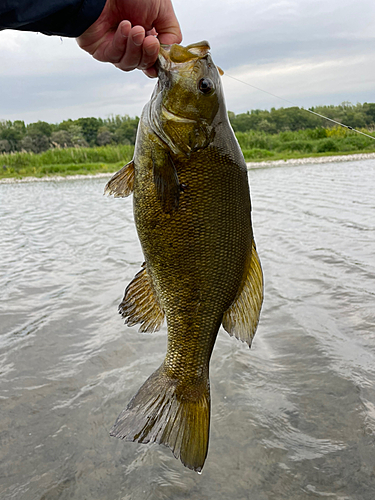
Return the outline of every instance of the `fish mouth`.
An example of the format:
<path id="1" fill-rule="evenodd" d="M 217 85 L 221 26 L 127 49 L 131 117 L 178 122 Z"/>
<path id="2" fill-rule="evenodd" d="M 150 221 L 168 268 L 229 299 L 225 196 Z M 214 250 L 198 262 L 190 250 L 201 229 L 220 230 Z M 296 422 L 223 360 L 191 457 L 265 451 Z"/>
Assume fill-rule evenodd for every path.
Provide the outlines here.
<path id="1" fill-rule="evenodd" d="M 162 104 L 161 108 L 163 117 L 164 117 L 168 120 L 170 120 L 181 123 L 195 123 L 195 120 L 190 119 L 182 116 L 177 115 L 174 113 L 170 111 Z"/>
<path id="2" fill-rule="evenodd" d="M 208 42 L 204 40 L 184 47 L 178 44 L 166 45 L 162 45 L 161 44 L 157 61 L 157 70 L 162 69 L 168 71 L 170 71 L 173 65 L 187 62 L 205 57 L 210 52 L 210 46 Z"/>

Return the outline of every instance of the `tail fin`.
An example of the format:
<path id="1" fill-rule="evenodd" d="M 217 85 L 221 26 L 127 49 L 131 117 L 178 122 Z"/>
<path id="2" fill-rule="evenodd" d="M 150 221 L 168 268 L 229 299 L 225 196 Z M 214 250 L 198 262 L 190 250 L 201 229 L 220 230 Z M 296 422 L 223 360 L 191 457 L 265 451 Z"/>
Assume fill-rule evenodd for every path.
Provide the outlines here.
<path id="1" fill-rule="evenodd" d="M 163 444 L 171 449 L 175 457 L 180 459 L 185 466 L 198 472 L 202 470 L 207 455 L 209 435 L 210 413 L 210 397 L 208 376 L 203 384 L 183 388 L 181 381 L 169 378 L 162 364 L 146 381 L 117 419 L 111 431 L 110 435 L 129 441 L 136 441 L 142 443 L 154 442 Z"/>

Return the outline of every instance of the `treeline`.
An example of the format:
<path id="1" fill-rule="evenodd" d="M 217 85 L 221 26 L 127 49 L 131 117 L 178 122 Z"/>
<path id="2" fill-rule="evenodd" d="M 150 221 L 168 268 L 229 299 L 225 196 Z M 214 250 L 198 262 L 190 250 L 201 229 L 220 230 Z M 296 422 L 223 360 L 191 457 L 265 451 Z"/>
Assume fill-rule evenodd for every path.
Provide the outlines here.
<path id="1" fill-rule="evenodd" d="M 235 132 L 242 132 L 255 131 L 264 132 L 268 134 L 276 134 L 284 132 L 320 128 L 334 127 L 335 124 L 297 107 L 290 107 L 277 109 L 273 108 L 269 111 L 265 110 L 253 110 L 249 112 L 235 115 L 232 111 L 228 113 L 232 126 Z M 348 125 L 354 128 L 365 128 L 369 130 L 375 129 L 375 103 L 367 103 L 354 105 L 349 102 L 344 102 L 338 106 L 331 105 L 311 107 L 310 110 L 341 123 Z"/>
<path id="2" fill-rule="evenodd" d="M 0 121 L 0 153 L 4 153 L 24 151 L 35 153 L 40 153 L 49 149 L 80 147 L 84 148 L 110 145 L 134 145 L 139 118 L 132 118 L 126 115 L 112 117 L 105 119 L 91 117 L 74 120 L 66 120 L 58 124 L 52 124 L 42 121 L 35 122 L 27 125 L 21 120 L 13 121 Z"/>
<path id="3" fill-rule="evenodd" d="M 366 133 L 372 137 L 359 134 L 342 127 L 337 126 L 332 128 L 322 128 L 308 129 L 292 131 L 286 131 L 275 134 L 269 134 L 265 132 L 257 131 L 235 132 L 246 161 L 256 160 L 275 159 L 282 159 L 329 154 L 343 154 L 363 152 L 373 152 L 375 149 L 375 132 L 371 132 L 366 129 Z"/>
<path id="4" fill-rule="evenodd" d="M 23 151 L 35 153 L 39 153 L 52 149 L 105 146 L 110 145 L 134 145 L 139 118 L 132 118 L 128 116 L 116 116 L 105 119 L 91 117 L 74 120 L 66 120 L 58 124 L 50 124 L 44 121 L 40 121 L 26 125 L 23 121 L 0 121 L 0 153 L 7 153 Z M 276 135 L 286 132 L 292 132 L 304 130 L 314 130 L 313 136 L 308 139 L 317 139 L 316 135 L 321 133 L 321 139 L 327 137 L 327 133 L 322 131 L 332 128 L 334 124 L 317 116 L 295 107 L 266 110 L 253 110 L 247 113 L 235 114 L 229 111 L 228 115 L 233 128 L 238 138 L 243 142 L 241 134 L 250 132 L 259 134 Z M 315 112 L 355 128 L 364 128 L 371 131 L 375 129 L 375 103 L 368 103 L 353 105 L 347 101 L 338 106 L 318 106 L 309 109 Z M 275 150 L 275 145 L 271 145 L 269 140 L 268 148 Z"/>

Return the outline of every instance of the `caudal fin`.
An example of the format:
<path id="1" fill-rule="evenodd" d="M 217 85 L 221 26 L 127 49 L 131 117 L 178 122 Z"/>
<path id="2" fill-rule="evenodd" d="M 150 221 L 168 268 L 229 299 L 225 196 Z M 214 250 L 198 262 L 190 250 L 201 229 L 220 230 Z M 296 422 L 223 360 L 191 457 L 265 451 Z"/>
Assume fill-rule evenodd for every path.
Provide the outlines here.
<path id="1" fill-rule="evenodd" d="M 110 435 L 129 441 L 136 441 L 140 443 L 154 442 L 163 444 L 171 449 L 175 457 L 180 459 L 185 466 L 198 472 L 202 470 L 207 455 L 209 435 L 210 413 L 210 395 L 208 378 L 197 385 L 184 387 L 179 380 L 169 378 L 162 364 L 146 381 L 117 419 L 111 431 Z"/>

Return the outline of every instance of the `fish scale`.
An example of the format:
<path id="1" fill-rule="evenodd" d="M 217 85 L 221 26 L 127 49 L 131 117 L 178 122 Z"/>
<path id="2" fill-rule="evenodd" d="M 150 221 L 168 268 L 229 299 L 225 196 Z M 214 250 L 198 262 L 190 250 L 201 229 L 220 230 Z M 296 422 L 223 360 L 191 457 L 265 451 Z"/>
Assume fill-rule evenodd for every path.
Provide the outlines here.
<path id="1" fill-rule="evenodd" d="M 159 80 L 151 99 L 144 108 L 138 130 L 133 160 L 116 174 L 106 186 L 106 192 L 116 197 L 127 196 L 133 191 L 135 223 L 146 263 L 127 288 L 119 309 L 128 324 L 140 323 L 142 332 L 159 329 L 165 316 L 168 330 L 167 353 L 162 365 L 149 377 L 118 418 L 111 432 L 113 436 L 142 443 L 157 442 L 168 446 L 184 465 L 198 472 L 202 470 L 208 451 L 210 408 L 209 362 L 220 325 L 233 335 L 250 345 L 256 329 L 263 297 L 262 273 L 253 237 L 251 218 L 251 206 L 246 164 L 228 120 L 219 73 L 211 58 L 207 41 L 185 47 L 174 45 L 161 47 L 157 65 Z"/>

